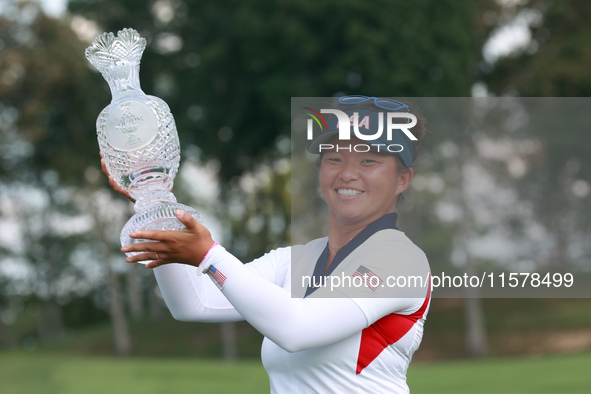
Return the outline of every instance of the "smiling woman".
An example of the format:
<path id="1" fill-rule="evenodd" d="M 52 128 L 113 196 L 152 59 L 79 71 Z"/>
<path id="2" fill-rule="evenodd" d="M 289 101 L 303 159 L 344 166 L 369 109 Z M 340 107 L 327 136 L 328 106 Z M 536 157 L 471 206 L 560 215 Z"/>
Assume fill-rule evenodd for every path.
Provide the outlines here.
<path id="1" fill-rule="evenodd" d="M 208 230 L 186 213 L 178 211 L 177 218 L 187 227 L 181 231 L 138 231 L 130 236 L 150 241 L 124 246 L 121 251 L 139 253 L 127 258 L 128 262 L 152 260 L 146 267 L 153 268 L 163 296 L 174 317 L 180 320 L 212 322 L 246 320 L 263 334 L 262 361 L 269 375 L 272 392 L 376 392 L 407 393 L 406 374 L 412 355 L 421 342 L 424 324 L 430 301 L 430 269 L 424 253 L 396 228 L 396 204 L 401 193 L 408 187 L 413 175 L 412 165 L 420 139 L 413 140 L 400 128 L 390 133 L 378 133 L 379 122 L 370 120 L 380 111 L 407 111 L 407 105 L 389 99 L 361 98 L 354 96 L 355 106 L 345 98 L 340 101 L 344 112 L 353 118 L 357 139 L 339 142 L 336 122 L 331 122 L 326 133 L 318 137 L 331 144 L 332 148 L 319 153 L 317 141 L 312 141 L 308 149 L 321 155 L 319 163 L 319 182 L 322 195 L 329 208 L 329 235 L 306 244 L 274 250 L 248 264 L 243 264 L 212 239 Z M 405 151 L 380 151 L 374 147 L 361 152 L 351 148 L 351 144 L 383 144 L 398 143 Z M 413 288 L 389 289 L 387 285 L 404 281 L 391 281 L 393 277 L 415 278 Z M 411 130 L 422 138 L 424 132 L 422 120 Z M 293 285 L 306 275 L 309 279 L 306 285 Z M 335 279 L 342 280 L 343 286 L 335 286 Z M 369 118 L 360 120 L 359 113 Z"/>
<path id="2" fill-rule="evenodd" d="M 352 145 L 362 143 L 357 138 L 349 142 L 343 141 L 334 141 L 334 148 L 323 154 L 319 170 L 319 182 L 321 193 L 329 208 L 329 248 L 334 251 L 337 245 L 344 245 L 368 225 L 388 213 L 394 212 L 399 194 L 406 190 L 412 178 L 413 172 L 412 168 L 399 169 L 400 165 L 393 154 L 385 153 L 380 153 L 374 150 L 367 152 L 359 153 L 347 149 Z"/>

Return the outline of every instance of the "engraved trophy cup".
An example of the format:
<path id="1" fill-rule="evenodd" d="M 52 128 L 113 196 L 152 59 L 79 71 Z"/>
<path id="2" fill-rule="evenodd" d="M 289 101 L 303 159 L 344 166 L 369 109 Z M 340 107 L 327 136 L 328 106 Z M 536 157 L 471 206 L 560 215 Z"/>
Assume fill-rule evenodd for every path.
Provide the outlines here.
<path id="1" fill-rule="evenodd" d="M 180 144 L 174 120 L 168 106 L 162 99 L 145 94 L 140 87 L 139 76 L 140 60 L 146 45 L 146 40 L 140 36 L 136 30 L 127 28 L 118 32 L 116 37 L 113 33 L 104 33 L 96 38 L 91 46 L 86 49 L 85 54 L 90 63 L 99 70 L 111 89 L 112 101 L 98 116 L 96 124 L 98 143 L 109 172 L 120 186 L 127 190 L 136 201 L 134 207 L 135 213 L 123 228 L 120 238 L 122 246 L 143 241 L 130 238 L 129 234 L 136 230 L 181 230 L 185 226 L 175 217 L 175 211 L 179 209 L 191 214 L 197 221 L 202 222 L 201 216 L 195 209 L 179 203 L 171 192 L 174 178 L 178 170 L 180 159 Z"/>

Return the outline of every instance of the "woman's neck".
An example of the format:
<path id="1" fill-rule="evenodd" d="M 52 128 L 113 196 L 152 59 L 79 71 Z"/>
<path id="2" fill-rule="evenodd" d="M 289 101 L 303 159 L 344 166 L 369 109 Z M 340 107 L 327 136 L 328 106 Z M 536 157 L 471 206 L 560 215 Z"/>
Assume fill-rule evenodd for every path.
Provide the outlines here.
<path id="1" fill-rule="evenodd" d="M 340 219 L 332 212 L 330 212 L 329 219 L 328 245 L 329 251 L 329 256 L 326 268 L 327 270 L 338 251 L 348 243 L 364 229 L 370 224 L 379 219 L 379 217 L 375 218 L 370 218 L 365 221 L 359 221 L 350 223 L 342 219 Z M 385 212 L 384 215 L 385 215 L 392 212 Z"/>
<path id="2" fill-rule="evenodd" d="M 329 255 L 325 271 L 329 266 L 337 253 L 369 224 L 361 223 L 354 225 L 348 225 L 337 220 L 331 216 L 329 223 L 328 243 Z"/>

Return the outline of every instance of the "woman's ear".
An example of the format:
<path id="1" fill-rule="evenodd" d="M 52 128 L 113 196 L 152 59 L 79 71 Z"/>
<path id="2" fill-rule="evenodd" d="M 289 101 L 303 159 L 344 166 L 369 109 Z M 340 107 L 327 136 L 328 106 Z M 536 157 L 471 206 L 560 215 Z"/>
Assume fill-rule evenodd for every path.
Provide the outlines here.
<path id="1" fill-rule="evenodd" d="M 409 169 L 400 173 L 397 185 L 397 190 L 398 194 L 399 194 L 405 191 L 408 187 L 413 176 L 414 172 L 412 168 L 407 168 Z"/>

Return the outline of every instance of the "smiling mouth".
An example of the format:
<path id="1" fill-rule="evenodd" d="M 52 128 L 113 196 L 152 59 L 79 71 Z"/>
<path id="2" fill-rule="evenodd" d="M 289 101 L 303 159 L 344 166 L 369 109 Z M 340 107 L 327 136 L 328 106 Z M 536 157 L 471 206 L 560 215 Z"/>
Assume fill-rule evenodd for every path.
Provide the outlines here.
<path id="1" fill-rule="evenodd" d="M 337 189 L 337 193 L 342 196 L 346 196 L 348 197 L 352 196 L 356 196 L 363 193 L 363 191 L 361 191 L 353 189 Z"/>

